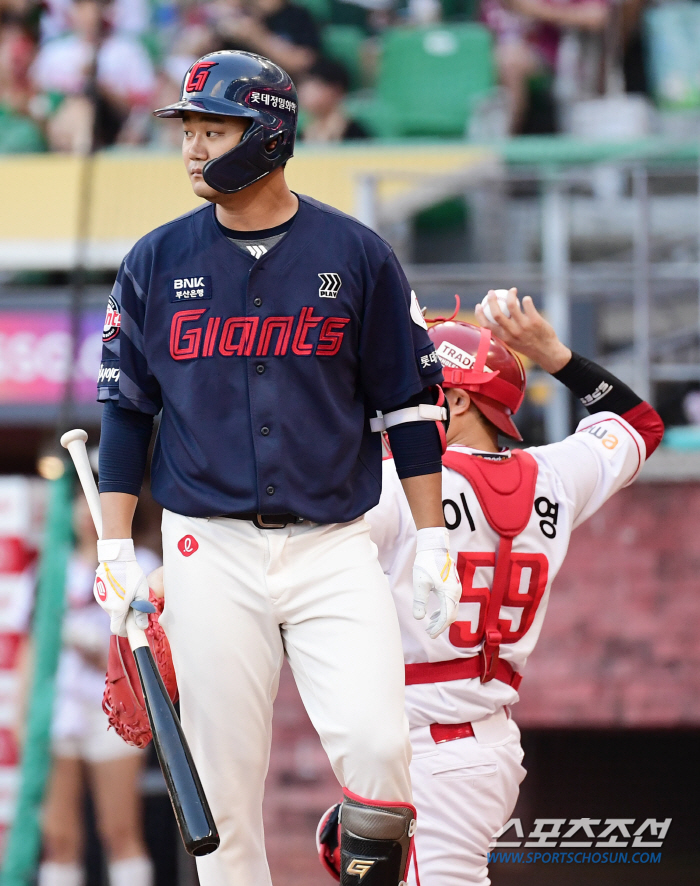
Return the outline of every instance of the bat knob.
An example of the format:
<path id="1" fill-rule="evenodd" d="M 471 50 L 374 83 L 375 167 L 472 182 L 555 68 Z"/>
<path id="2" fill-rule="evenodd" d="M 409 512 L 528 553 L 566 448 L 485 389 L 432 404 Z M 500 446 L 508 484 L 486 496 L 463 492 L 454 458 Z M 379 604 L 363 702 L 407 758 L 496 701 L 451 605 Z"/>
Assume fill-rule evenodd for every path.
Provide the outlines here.
<path id="1" fill-rule="evenodd" d="M 86 431 L 82 429 L 73 429 L 63 434 L 60 440 L 61 446 L 67 449 L 69 448 L 70 444 L 76 441 L 86 442 L 88 438 L 88 435 Z"/>
<path id="2" fill-rule="evenodd" d="M 142 600 L 135 600 L 130 604 L 130 608 L 139 612 L 152 614 L 151 613 L 156 613 L 156 609 L 154 605 L 148 601 Z"/>

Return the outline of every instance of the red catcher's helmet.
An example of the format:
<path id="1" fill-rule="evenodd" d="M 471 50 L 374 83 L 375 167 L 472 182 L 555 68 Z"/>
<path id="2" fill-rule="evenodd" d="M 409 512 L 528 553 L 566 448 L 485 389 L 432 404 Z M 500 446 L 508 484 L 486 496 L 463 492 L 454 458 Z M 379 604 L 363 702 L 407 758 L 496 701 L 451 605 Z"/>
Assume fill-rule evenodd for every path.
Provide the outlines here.
<path id="1" fill-rule="evenodd" d="M 526 378 L 524 368 L 518 356 L 488 330 L 466 322 L 450 321 L 436 324 L 428 331 L 443 367 L 444 381 L 442 388 L 458 387 L 468 392 L 480 412 L 504 434 L 519 441 L 523 440 L 510 416 L 517 412 L 523 401 L 526 385 Z"/>

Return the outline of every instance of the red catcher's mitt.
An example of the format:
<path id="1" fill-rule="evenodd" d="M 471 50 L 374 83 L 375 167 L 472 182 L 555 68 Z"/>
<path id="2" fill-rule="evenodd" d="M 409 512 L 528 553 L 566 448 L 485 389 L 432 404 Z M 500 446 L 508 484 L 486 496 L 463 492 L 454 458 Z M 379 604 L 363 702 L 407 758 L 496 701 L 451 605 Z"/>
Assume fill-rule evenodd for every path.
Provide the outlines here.
<path id="1" fill-rule="evenodd" d="M 102 706 L 110 725 L 126 743 L 143 749 L 151 740 L 152 736 L 135 660 L 126 637 L 111 635 L 110 641 L 108 665 Z M 149 600 L 156 608 L 156 612 L 149 614 L 146 635 L 165 687 L 173 703 L 177 701 L 178 691 L 169 642 L 159 621 L 164 605 L 164 599 L 156 597 L 151 590 Z"/>

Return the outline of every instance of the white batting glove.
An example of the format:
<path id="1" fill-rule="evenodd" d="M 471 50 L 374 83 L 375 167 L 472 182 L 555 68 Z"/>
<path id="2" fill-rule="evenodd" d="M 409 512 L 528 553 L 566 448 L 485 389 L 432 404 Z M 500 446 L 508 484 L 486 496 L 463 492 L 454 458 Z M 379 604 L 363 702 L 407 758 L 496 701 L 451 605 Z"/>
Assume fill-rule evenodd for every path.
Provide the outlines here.
<path id="1" fill-rule="evenodd" d="M 456 620 L 462 592 L 462 588 L 456 573 L 455 564 L 449 553 L 449 539 L 448 530 L 443 527 L 431 527 L 417 530 L 417 552 L 413 570 L 414 597 L 413 602 L 413 614 L 416 619 L 424 618 L 430 593 L 434 592 L 439 598 L 440 608 L 431 614 L 426 630 L 430 637 L 434 639 Z"/>
<path id="2" fill-rule="evenodd" d="M 93 590 L 95 598 L 99 604 L 110 616 L 111 633 L 126 637 L 126 618 L 129 613 L 132 602 L 136 600 L 148 602 L 149 592 L 147 579 L 135 558 L 133 539 L 109 539 L 97 541 L 97 547 L 99 564 Z M 144 630 L 148 625 L 148 613 L 134 611 L 136 625 Z"/>

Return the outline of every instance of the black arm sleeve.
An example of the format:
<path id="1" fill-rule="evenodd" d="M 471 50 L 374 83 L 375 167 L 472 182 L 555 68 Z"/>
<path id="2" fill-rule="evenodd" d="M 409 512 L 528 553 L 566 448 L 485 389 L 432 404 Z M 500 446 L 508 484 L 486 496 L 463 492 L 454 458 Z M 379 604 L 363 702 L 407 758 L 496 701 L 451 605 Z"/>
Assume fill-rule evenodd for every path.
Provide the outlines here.
<path id="1" fill-rule="evenodd" d="M 397 425 L 387 430 L 397 472 L 400 479 L 427 474 L 442 472 L 442 447 L 435 421 L 416 421 Z M 422 403 L 434 404 L 435 400 L 429 387 L 400 405 L 387 412 L 418 405 Z"/>
<path id="2" fill-rule="evenodd" d="M 626 384 L 602 367 L 573 352 L 569 362 L 553 376 L 573 392 L 590 414 L 606 411 L 621 415 L 643 402 Z"/>
<path id="3" fill-rule="evenodd" d="M 139 496 L 146 466 L 147 456 L 153 426 L 153 416 L 120 407 L 111 399 L 104 403 L 101 426 L 101 434 L 99 450 L 99 492 L 117 492 Z"/>

